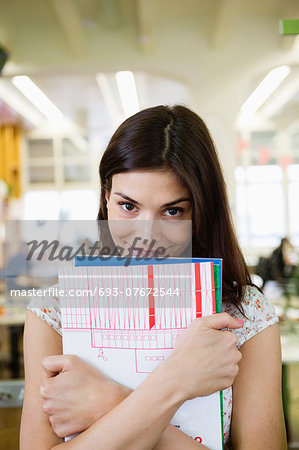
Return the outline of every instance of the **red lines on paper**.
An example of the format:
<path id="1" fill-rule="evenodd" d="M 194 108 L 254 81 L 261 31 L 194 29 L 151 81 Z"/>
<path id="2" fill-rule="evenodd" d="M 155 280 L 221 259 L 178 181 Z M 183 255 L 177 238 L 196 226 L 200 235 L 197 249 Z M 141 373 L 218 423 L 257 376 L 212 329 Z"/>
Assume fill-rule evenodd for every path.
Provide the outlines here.
<path id="1" fill-rule="evenodd" d="M 150 288 L 149 299 L 149 329 L 152 329 L 155 325 L 155 302 L 154 297 L 152 292 L 154 287 L 153 276 L 153 266 L 149 264 L 148 269 L 148 287 Z"/>
<path id="2" fill-rule="evenodd" d="M 201 273 L 200 275 L 201 266 L 198 262 L 194 264 L 195 268 L 195 284 L 196 304 L 196 318 L 201 317 L 202 317 L 202 303 L 201 284 Z"/>

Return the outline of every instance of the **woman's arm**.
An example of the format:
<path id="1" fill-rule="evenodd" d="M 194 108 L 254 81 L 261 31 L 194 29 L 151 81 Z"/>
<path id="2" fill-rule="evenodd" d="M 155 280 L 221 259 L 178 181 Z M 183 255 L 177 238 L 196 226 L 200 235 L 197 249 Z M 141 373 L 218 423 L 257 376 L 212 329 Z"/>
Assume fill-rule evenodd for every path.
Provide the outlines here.
<path id="1" fill-rule="evenodd" d="M 121 385 L 107 378 L 99 371 L 75 355 L 56 355 L 48 357 L 43 360 L 43 365 L 49 377 L 44 380 L 41 389 L 43 400 L 43 410 L 48 414 L 54 432 L 60 436 L 69 436 L 86 430 L 105 414 L 122 402 L 126 397 L 132 393 L 132 389 Z M 172 425 L 167 426 L 154 450 L 179 450 L 183 448 L 192 449 L 207 448 L 197 442 L 192 441 L 189 436 Z"/>
<path id="2" fill-rule="evenodd" d="M 177 387 L 175 377 L 173 380 L 169 379 L 168 371 L 164 370 L 161 364 L 120 404 L 104 416 L 87 430 L 65 444 L 62 444 L 65 448 L 76 449 L 88 448 L 89 449 L 107 449 L 111 450 L 118 449 L 129 450 L 152 449 L 159 439 L 162 433 L 169 423 L 175 412 L 183 402 L 182 390 Z M 61 448 L 61 444 L 53 447 L 57 449 Z"/>
<path id="3" fill-rule="evenodd" d="M 202 395 L 206 395 L 231 385 L 237 373 L 238 365 L 241 356 L 235 347 L 236 337 L 232 332 L 218 330 L 225 327 L 237 329 L 241 325 L 227 314 L 219 314 L 213 317 L 202 319 L 196 319 L 179 339 L 170 357 L 153 371 L 140 386 L 121 403 L 87 430 L 67 443 L 59 443 L 47 421 L 41 407 L 41 400 L 37 401 L 39 385 L 44 376 L 41 365 L 45 352 L 35 349 L 41 345 L 45 347 L 48 343 L 38 335 L 54 336 L 48 332 L 49 326 L 32 313 L 28 312 L 25 335 L 26 381 L 26 388 L 21 435 L 21 448 L 39 449 L 54 448 L 93 448 L 117 449 L 154 448 L 178 407 L 187 399 Z M 197 444 L 185 435 L 186 445 L 183 447 L 192 449 Z M 173 429 L 167 429 L 168 437 L 163 437 L 165 444 L 173 437 Z M 52 342 L 48 354 L 57 353 Z M 30 376 L 36 371 L 35 377 Z M 36 438 L 32 440 L 34 433 Z"/>
<path id="4" fill-rule="evenodd" d="M 42 367 L 42 362 L 45 357 L 48 356 L 62 353 L 62 343 L 61 338 L 58 333 L 54 330 L 44 321 L 38 317 L 32 311 L 27 311 L 24 332 L 24 358 L 25 380 L 25 390 L 20 433 L 20 449 L 48 449 L 64 441 L 54 434 L 47 414 L 43 412 L 42 405 L 43 401 L 40 395 L 40 387 L 46 375 Z"/>
<path id="5" fill-rule="evenodd" d="M 239 365 L 240 371 L 233 384 L 233 410 L 231 430 L 233 449 L 252 450 L 262 450 L 266 448 L 273 450 L 283 450 L 287 449 L 285 428 L 282 405 L 281 380 L 281 352 L 279 328 L 276 324 L 265 329 L 244 343 L 240 350 L 243 356 Z"/>
<path id="6" fill-rule="evenodd" d="M 240 353 L 236 348 L 237 337 L 231 331 L 218 331 L 223 328 L 239 328 L 241 323 L 227 314 L 223 313 L 193 321 L 185 332 L 179 338 L 170 356 L 153 371 L 125 400 L 99 420 L 86 431 L 64 445 L 71 449 L 81 449 L 84 445 L 91 449 L 127 450 L 153 449 L 160 439 L 161 435 L 168 425 L 175 412 L 186 400 L 199 396 L 205 396 L 231 385 L 238 372 L 238 363 L 241 357 Z M 185 449 L 199 445 L 187 437 Z M 62 445 L 58 445 L 54 448 L 59 449 Z"/>
<path id="7" fill-rule="evenodd" d="M 60 443 L 63 447 L 71 444 L 64 443 L 64 440 L 54 432 L 49 420 L 49 415 L 42 410 L 49 411 L 48 407 L 44 400 L 40 394 L 40 385 L 47 385 L 49 378 L 54 372 L 50 374 L 48 369 L 44 370 L 42 364 L 45 357 L 62 353 L 62 343 L 61 338 L 58 333 L 54 330 L 44 321 L 28 310 L 26 320 L 24 334 L 25 385 L 25 392 L 21 422 L 20 439 L 20 450 L 28 450 L 26 449 L 34 450 L 50 449 Z M 206 448 L 193 441 L 185 434 L 169 425 L 165 431 L 161 444 L 157 449 L 163 448 L 164 449 L 172 448 L 172 450 L 179 449 L 183 446 L 187 449 L 198 448 Z M 132 391 L 127 388 L 112 393 L 108 402 L 115 403 L 114 407 L 125 398 Z M 89 405 L 84 405 L 80 407 L 86 408 L 89 414 L 94 412 L 89 411 Z M 81 368 L 80 373 L 86 375 L 86 371 Z M 176 440 L 176 447 L 170 446 Z M 74 371 L 79 366 L 74 364 Z M 61 390 L 58 397 L 61 398 Z M 99 371 L 98 375 L 103 375 Z M 69 383 L 70 379 L 65 379 Z M 55 377 L 51 378 L 54 382 Z"/>

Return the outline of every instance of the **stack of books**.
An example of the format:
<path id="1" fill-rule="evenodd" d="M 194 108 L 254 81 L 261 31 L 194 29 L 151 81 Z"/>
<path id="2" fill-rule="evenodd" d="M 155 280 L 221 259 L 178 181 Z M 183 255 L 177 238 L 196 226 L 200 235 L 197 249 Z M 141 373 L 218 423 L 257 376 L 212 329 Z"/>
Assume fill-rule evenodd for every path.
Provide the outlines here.
<path id="1" fill-rule="evenodd" d="M 64 294 L 60 296 L 62 319 L 63 349 L 64 354 L 75 354 L 94 366 L 107 376 L 122 384 L 135 389 L 155 367 L 168 357 L 180 335 L 194 319 L 221 312 L 222 298 L 222 259 L 181 258 L 151 259 L 132 258 L 129 265 L 125 265 L 123 259 L 115 257 L 108 258 L 75 258 L 72 265 L 63 266 L 59 274 L 59 290 Z M 217 392 L 209 396 L 195 398 L 185 402 L 176 412 L 171 423 L 194 439 L 213 450 L 223 449 L 222 398 L 222 392 Z"/>

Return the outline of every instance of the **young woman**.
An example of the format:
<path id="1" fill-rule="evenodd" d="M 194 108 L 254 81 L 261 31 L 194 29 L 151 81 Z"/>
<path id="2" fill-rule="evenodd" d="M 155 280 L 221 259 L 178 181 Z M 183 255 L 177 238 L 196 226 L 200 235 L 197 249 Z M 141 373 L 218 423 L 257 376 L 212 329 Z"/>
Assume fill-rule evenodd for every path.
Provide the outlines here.
<path id="1" fill-rule="evenodd" d="M 170 424 L 172 417 L 181 404 L 188 399 L 224 390 L 224 441 L 234 449 L 286 449 L 286 441 L 281 396 L 281 354 L 278 321 L 272 306 L 252 283 L 236 238 L 232 224 L 224 179 L 214 146 L 208 130 L 203 121 L 193 112 L 183 106 L 158 106 L 141 111 L 128 119 L 116 130 L 100 162 L 101 199 L 98 220 L 161 220 L 163 224 L 192 219 L 192 255 L 199 257 L 223 257 L 223 313 L 194 320 L 179 339 L 169 358 L 161 364 L 133 391 L 112 381 L 77 357 L 62 354 L 59 303 L 46 310 L 28 309 L 24 335 L 25 377 L 25 393 L 21 429 L 21 449 L 77 448 L 82 449 L 154 449 L 163 450 L 206 448 Z M 175 242 L 177 252 L 182 253 L 188 242 Z M 79 432 L 78 436 L 67 442 L 61 438 Z M 155 246 L 167 244 L 162 239 Z M 148 230 L 148 238 L 153 231 Z"/>

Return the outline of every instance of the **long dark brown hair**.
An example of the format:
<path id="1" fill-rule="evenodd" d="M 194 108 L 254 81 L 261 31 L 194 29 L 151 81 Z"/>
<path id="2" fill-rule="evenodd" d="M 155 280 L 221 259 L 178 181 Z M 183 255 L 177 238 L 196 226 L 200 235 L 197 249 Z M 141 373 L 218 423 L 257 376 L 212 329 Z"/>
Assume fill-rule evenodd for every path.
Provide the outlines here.
<path id="1" fill-rule="evenodd" d="M 161 105 L 143 110 L 125 120 L 114 133 L 100 161 L 99 172 L 101 184 L 100 206 L 97 220 L 108 220 L 105 193 L 111 190 L 113 175 L 118 173 L 144 169 L 152 170 L 163 169 L 171 169 L 189 189 L 192 195 L 192 257 L 223 258 L 223 300 L 237 305 L 241 302 L 245 285 L 253 285 L 242 253 L 238 244 L 231 217 L 225 183 L 215 147 L 207 127 L 202 119 L 198 115 L 182 105 L 168 106 Z"/>

